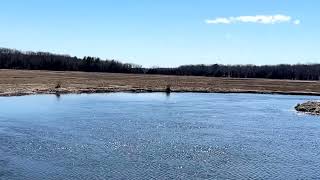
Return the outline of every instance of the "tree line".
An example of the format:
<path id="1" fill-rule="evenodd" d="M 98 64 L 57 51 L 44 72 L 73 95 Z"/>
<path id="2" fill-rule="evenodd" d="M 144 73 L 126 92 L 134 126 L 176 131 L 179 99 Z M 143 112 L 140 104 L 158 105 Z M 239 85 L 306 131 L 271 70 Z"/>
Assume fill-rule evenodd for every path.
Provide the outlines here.
<path id="1" fill-rule="evenodd" d="M 101 60 L 100 58 L 87 56 L 83 58 L 73 57 L 66 55 L 62 55 L 43 52 L 24 52 L 12 49 L 0 48 L 0 69 L 17 69 L 40 70 L 71 71 L 100 72 L 125 73 L 153 74 L 203 76 L 219 77 L 242 78 L 258 78 L 281 79 L 304 80 L 320 80 L 320 64 L 298 64 L 292 65 L 288 64 L 272 65 L 264 65 L 260 66 L 254 65 L 223 65 L 219 64 L 205 65 L 185 65 L 174 68 L 144 68 L 139 65 L 124 63 L 114 60 Z"/>
<path id="2" fill-rule="evenodd" d="M 92 57 L 85 57 L 81 59 L 76 57 L 72 57 L 68 55 L 62 55 L 45 52 L 24 52 L 16 50 L 4 48 L 0 48 L 0 69 L 17 69 L 40 70 L 68 71 L 75 71 L 98 72 L 111 72 L 118 73 L 116 72 L 127 73 L 143 73 L 143 69 L 141 66 L 127 63 L 122 63 L 118 61 L 114 60 L 101 60 L 100 58 Z"/>
<path id="3" fill-rule="evenodd" d="M 302 80 L 320 80 L 320 64 L 298 64 L 292 65 L 288 64 L 272 65 L 264 65 L 260 66 L 254 65 L 224 65 L 215 64 L 211 65 L 187 65 L 181 66 L 177 68 L 157 68 L 149 69 L 147 73 L 152 74 L 180 75 L 208 76 L 213 77 L 219 77 L 242 78 L 256 78 L 279 79 Z"/>

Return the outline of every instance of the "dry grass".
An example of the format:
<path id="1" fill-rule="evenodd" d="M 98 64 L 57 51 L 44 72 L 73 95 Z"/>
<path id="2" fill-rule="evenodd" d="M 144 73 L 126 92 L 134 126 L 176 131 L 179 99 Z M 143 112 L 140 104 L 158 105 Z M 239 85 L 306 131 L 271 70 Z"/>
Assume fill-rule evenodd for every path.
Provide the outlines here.
<path id="1" fill-rule="evenodd" d="M 106 92 L 117 92 L 121 91 L 140 92 L 165 92 L 169 84 L 171 92 L 221 92 L 262 93 L 298 94 L 305 94 L 320 95 L 320 82 L 314 81 L 271 80 L 267 79 L 242 79 L 220 78 L 206 77 L 184 76 L 147 75 L 127 74 L 101 73 L 75 72 L 38 71 L 16 70 L 0 70 L 0 96 L 22 95 L 48 93 L 83 93 Z"/>

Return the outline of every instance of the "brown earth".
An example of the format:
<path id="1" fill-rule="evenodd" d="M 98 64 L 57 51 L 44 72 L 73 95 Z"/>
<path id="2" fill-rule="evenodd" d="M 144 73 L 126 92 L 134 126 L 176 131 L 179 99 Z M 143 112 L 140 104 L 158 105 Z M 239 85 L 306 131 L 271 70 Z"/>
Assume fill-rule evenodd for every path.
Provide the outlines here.
<path id="1" fill-rule="evenodd" d="M 185 76 L 148 75 L 138 74 L 93 73 L 89 72 L 71 72 L 16 70 L 0 70 L 0 96 L 28 95 L 33 94 L 73 93 L 91 93 L 114 92 L 167 92 L 169 86 L 171 92 L 206 92 L 229 93 L 275 93 L 282 94 L 305 95 L 320 95 L 320 82 L 316 81 L 279 80 L 261 79 L 246 79 L 224 78 Z"/>

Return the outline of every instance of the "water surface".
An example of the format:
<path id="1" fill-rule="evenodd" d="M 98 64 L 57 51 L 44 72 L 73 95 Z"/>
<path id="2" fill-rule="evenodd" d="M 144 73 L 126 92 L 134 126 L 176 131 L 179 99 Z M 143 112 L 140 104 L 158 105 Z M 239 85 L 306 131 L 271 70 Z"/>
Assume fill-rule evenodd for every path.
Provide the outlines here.
<path id="1" fill-rule="evenodd" d="M 320 117 L 296 113 L 293 108 L 297 103 L 318 98 L 307 96 L 266 95 L 242 94 L 218 94 L 174 93 L 169 96 L 161 93 L 143 94 L 117 93 L 108 94 L 76 95 L 63 95 L 59 97 L 52 95 L 26 96 L 20 97 L 0 97 L 0 179 L 6 180 L 15 179 L 316 179 L 320 177 Z"/>

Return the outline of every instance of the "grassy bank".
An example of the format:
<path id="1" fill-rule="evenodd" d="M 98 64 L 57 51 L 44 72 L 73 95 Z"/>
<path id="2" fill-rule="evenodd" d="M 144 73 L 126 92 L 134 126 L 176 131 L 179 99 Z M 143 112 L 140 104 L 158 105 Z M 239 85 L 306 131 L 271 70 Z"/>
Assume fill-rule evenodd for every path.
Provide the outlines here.
<path id="1" fill-rule="evenodd" d="M 273 93 L 282 94 L 305 95 L 320 95 L 320 82 L 314 81 L 281 80 L 261 79 L 246 79 L 224 78 L 205 77 L 193 76 L 178 76 L 131 74 L 103 73 L 76 72 L 54 71 L 40 71 L 18 70 L 0 70 L 0 96 L 11 96 L 37 94 L 72 93 L 92 93 L 115 92 L 164 92 L 168 91 L 168 85 L 172 92 L 206 92 L 229 93 Z"/>

